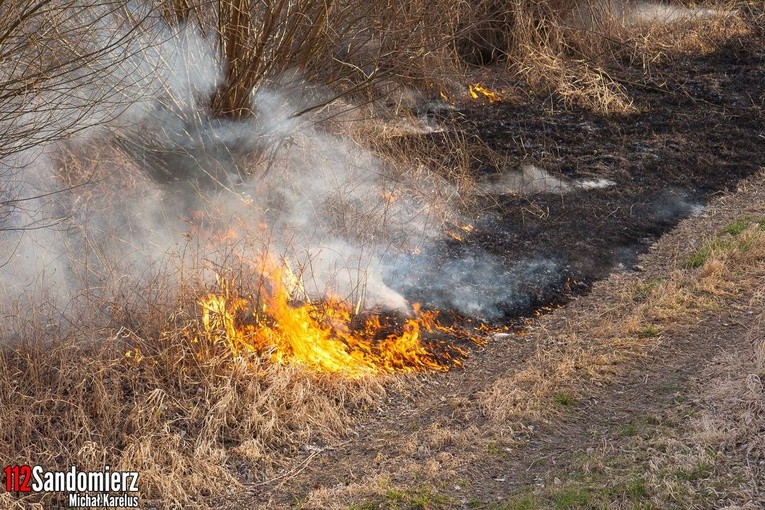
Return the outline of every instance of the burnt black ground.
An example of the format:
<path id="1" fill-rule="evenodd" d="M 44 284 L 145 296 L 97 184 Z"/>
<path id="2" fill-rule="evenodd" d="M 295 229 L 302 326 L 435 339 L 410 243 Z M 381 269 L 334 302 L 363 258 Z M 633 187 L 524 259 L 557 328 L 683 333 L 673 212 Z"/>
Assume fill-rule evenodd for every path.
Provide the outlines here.
<path id="1" fill-rule="evenodd" d="M 649 77 L 636 70 L 623 83 L 639 112 L 631 115 L 605 115 L 554 105 L 549 98 L 489 105 L 465 105 L 444 121 L 480 140 L 509 160 L 511 169 L 528 162 L 564 178 L 606 178 L 617 184 L 609 188 L 563 194 L 501 195 L 482 197 L 472 222 L 476 230 L 462 235 L 462 242 L 448 240 L 429 248 L 424 255 L 411 257 L 387 278 L 391 286 L 403 292 L 408 299 L 438 308 L 455 306 L 454 289 L 467 288 L 465 294 L 484 296 L 475 313 L 498 322 L 510 321 L 542 305 L 566 300 L 570 295 L 588 291 L 593 281 L 603 278 L 616 268 L 634 268 L 638 255 L 685 216 L 696 213 L 712 195 L 735 188 L 739 180 L 765 167 L 765 56 L 761 45 L 746 37 L 729 41 L 713 53 L 679 59 L 654 67 Z M 477 163 L 476 176 L 502 172 L 488 163 Z"/>

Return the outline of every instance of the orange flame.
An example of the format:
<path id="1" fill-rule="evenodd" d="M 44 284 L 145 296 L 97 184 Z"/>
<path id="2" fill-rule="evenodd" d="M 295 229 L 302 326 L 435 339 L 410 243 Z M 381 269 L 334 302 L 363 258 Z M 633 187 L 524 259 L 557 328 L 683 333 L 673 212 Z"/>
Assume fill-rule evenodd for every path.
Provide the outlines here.
<path id="1" fill-rule="evenodd" d="M 468 85 L 469 94 L 473 100 L 478 100 L 481 98 L 485 98 L 491 104 L 501 101 L 503 99 L 500 93 L 491 89 L 487 88 L 483 86 L 479 83 Z"/>
<path id="2" fill-rule="evenodd" d="M 464 237 L 460 233 L 448 230 L 446 230 L 446 233 L 449 237 L 458 242 L 462 242 Z M 464 232 L 469 233 L 473 232 L 475 230 L 472 225 L 466 224 L 468 225 L 457 225 L 458 228 Z"/>
<path id="3" fill-rule="evenodd" d="M 428 370 L 447 371 L 452 366 L 461 366 L 460 360 L 468 354 L 465 350 L 445 342 L 436 343 L 425 341 L 425 334 L 445 333 L 479 342 L 476 338 L 466 333 L 443 327 L 436 320 L 437 312 L 420 310 L 418 306 L 414 305 L 414 317 L 406 320 L 400 333 L 388 333 L 379 316 L 370 316 L 355 327 L 351 307 L 333 298 L 319 304 L 308 302 L 298 305 L 291 304 L 290 293 L 284 280 L 292 275 L 288 268 L 271 264 L 261 293 L 256 302 L 239 296 L 228 282 L 221 281 L 221 293 L 212 293 L 200 301 L 202 309 L 202 323 L 201 340 L 197 338 L 195 343 L 222 345 L 232 354 L 255 353 L 263 354 L 276 363 L 308 366 L 319 371 L 341 374 L 350 378 L 358 378 L 370 375 Z"/>

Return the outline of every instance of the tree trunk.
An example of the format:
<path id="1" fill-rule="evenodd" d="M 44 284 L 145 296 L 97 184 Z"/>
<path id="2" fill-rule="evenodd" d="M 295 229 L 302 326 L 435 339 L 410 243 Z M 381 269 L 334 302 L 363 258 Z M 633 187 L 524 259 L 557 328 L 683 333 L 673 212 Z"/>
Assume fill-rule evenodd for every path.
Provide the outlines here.
<path id="1" fill-rule="evenodd" d="M 251 96 L 253 84 L 253 67 L 257 64 L 250 58 L 254 27 L 252 21 L 252 13 L 250 0 L 219 0 L 219 33 L 222 55 L 225 60 L 225 73 L 224 80 L 215 92 L 211 101 L 211 108 L 214 115 L 239 119 L 251 114 Z"/>

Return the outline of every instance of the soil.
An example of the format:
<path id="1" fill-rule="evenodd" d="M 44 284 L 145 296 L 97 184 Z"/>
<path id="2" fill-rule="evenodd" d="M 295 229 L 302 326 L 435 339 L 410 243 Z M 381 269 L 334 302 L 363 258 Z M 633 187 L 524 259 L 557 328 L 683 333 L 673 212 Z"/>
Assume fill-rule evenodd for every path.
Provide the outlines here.
<path id="1" fill-rule="evenodd" d="M 556 420 L 530 419 L 518 425 L 520 431 L 507 438 L 495 431 L 477 402 L 478 394 L 531 358 L 539 344 L 549 341 L 550 333 L 574 323 L 584 330 L 596 303 L 614 299 L 623 281 L 608 276 L 620 271 L 622 279 L 662 273 L 680 251 L 762 198 L 765 181 L 760 175 L 747 181 L 748 188 L 760 190 L 732 196 L 742 180 L 765 169 L 765 45 L 759 33 L 729 41 L 712 54 L 691 56 L 656 65 L 649 78 L 638 74 L 623 82 L 640 113 L 608 116 L 557 107 L 546 97 L 524 104 L 466 105 L 449 119 L 509 159 L 512 164 L 530 163 L 567 178 L 605 178 L 617 183 L 612 187 L 568 194 L 503 195 L 486 196 L 473 223 L 475 230 L 434 250 L 442 263 L 474 253 L 488 253 L 509 269 L 523 260 L 554 260 L 555 278 L 528 277 L 519 287 L 527 299 L 507 304 L 493 320 L 503 324 L 542 306 L 574 301 L 531 323 L 527 335 L 506 335 L 474 350 L 464 369 L 443 374 L 422 374 L 391 390 L 388 401 L 380 403 L 377 412 L 360 417 L 351 439 L 336 445 L 322 445 L 298 455 L 281 477 L 258 484 L 237 506 L 280 508 L 295 506 L 318 489 L 348 487 L 381 473 L 395 486 L 413 484 L 404 462 L 423 464 L 446 455 L 454 469 L 443 489 L 453 507 L 491 508 L 490 503 L 550 482 L 551 475 L 569 470 L 578 453 L 609 447 L 617 452 L 628 439 L 618 430 L 646 414 L 659 421 L 682 422 L 684 409 L 677 400 L 691 391 L 698 369 L 723 348 L 735 348 L 745 335 L 747 294 L 724 309 L 675 327 L 670 341 L 661 342 L 647 357 L 624 370 L 613 382 L 593 390 Z M 419 432 L 437 425 L 438 429 L 463 430 L 474 428 L 495 438 L 502 455 L 480 455 L 463 445 L 445 443 L 433 453 L 410 445 Z M 406 297 L 429 303 L 425 288 L 440 264 L 431 262 L 412 266 Z M 478 175 L 499 172 L 487 165 L 475 169 Z M 682 219 L 695 214 L 662 240 Z"/>

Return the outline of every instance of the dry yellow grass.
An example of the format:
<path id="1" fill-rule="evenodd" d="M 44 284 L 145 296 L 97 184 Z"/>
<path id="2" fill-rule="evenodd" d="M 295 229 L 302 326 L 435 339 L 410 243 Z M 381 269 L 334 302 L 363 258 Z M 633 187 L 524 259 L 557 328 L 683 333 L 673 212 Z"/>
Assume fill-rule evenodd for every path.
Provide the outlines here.
<path id="1" fill-rule="evenodd" d="M 619 372 L 619 365 L 630 364 L 636 359 L 646 356 L 661 341 L 664 333 L 694 322 L 701 312 L 718 309 L 726 299 L 740 292 L 740 278 L 745 275 L 751 283 L 751 272 L 765 257 L 765 233 L 758 222 L 744 219 L 745 228 L 735 234 L 723 233 L 713 237 L 695 251 L 684 255 L 689 260 L 701 253 L 705 256 L 699 267 L 683 268 L 687 260 L 676 261 L 676 267 L 666 276 L 645 281 L 614 275 L 615 280 L 625 278 L 618 301 L 602 304 L 594 314 L 599 318 L 584 325 L 571 322 L 560 331 L 545 331 L 548 340 L 540 344 L 532 360 L 516 373 L 496 381 L 482 396 L 482 405 L 487 416 L 499 425 L 520 417 L 540 418 L 557 413 L 561 409 L 549 405 L 552 397 L 557 393 L 576 395 L 593 382 L 600 384 Z"/>
<path id="2" fill-rule="evenodd" d="M 51 469 L 77 464 L 81 469 L 99 469 L 108 463 L 115 469 L 135 469 L 141 472 L 142 497 L 180 505 L 201 504 L 250 480 L 270 478 L 285 457 L 307 445 L 320 444 L 343 435 L 353 421 L 354 409 L 378 402 L 384 392 L 381 380 L 351 382 L 265 362 L 257 357 L 233 358 L 224 352 L 200 361 L 187 333 L 198 324 L 199 312 L 196 300 L 203 288 L 188 283 L 179 296 L 150 289 L 134 293 L 161 297 L 162 301 L 97 303 L 113 312 L 112 323 L 102 328 L 82 328 L 70 338 L 51 338 L 41 324 L 23 344 L 4 344 L 0 356 L 0 429 L 3 435 L 0 457 L 1 464 L 42 464 Z M 662 281 L 630 284 L 621 302 L 604 306 L 600 325 L 554 335 L 517 374 L 495 382 L 481 397 L 480 406 L 493 423 L 508 428 L 508 437 L 524 425 L 510 424 L 514 419 L 548 417 L 556 412 L 549 405 L 551 396 L 565 391 L 575 395 L 579 384 L 607 379 L 617 363 L 641 354 L 657 342 L 670 322 L 714 307 L 723 294 L 734 291 L 727 283 L 732 272 L 761 260 L 761 234 L 752 226 L 740 235 L 733 250 L 715 247 L 701 269 L 679 269 Z M 350 10 L 332 31 L 324 26 L 322 34 L 307 33 L 304 52 L 290 52 L 296 40 L 266 40 L 275 47 L 254 56 L 261 64 L 275 53 L 278 57 L 258 79 L 274 79 L 297 64 L 308 79 L 318 76 L 331 67 L 330 81 L 342 91 L 358 91 L 358 83 L 380 84 L 376 76 L 395 77 L 392 88 L 400 84 L 414 86 L 428 94 L 463 89 L 469 66 L 456 57 L 455 41 L 472 31 L 486 31 L 481 12 L 493 12 L 489 2 L 477 7 L 444 0 L 434 22 L 428 5 L 393 2 L 372 8 L 362 27 L 390 26 L 381 41 L 362 42 L 341 59 L 313 60 L 316 55 L 331 57 L 355 32 L 342 23 L 358 20 Z M 630 102 L 619 82 L 611 78 L 602 58 L 587 60 L 559 27 L 561 13 L 552 2 L 520 2 L 517 12 L 492 14 L 488 37 L 479 37 L 489 53 L 503 56 L 536 93 L 556 93 L 570 103 L 606 112 L 631 112 Z M 483 149 L 455 134 L 446 159 L 434 154 L 434 146 L 426 141 L 400 141 L 371 130 L 358 136 L 416 183 L 419 175 L 435 173 L 442 177 L 432 188 L 418 191 L 432 203 L 436 215 L 470 201 L 462 191 L 471 187 L 467 171 Z M 703 26 L 682 42 L 673 30 L 626 44 L 634 59 L 654 63 L 670 46 L 708 52 L 716 43 Z M 457 432 L 434 424 L 402 447 L 406 451 L 436 451 L 448 445 L 471 444 L 479 434 L 478 428 Z M 449 475 L 463 460 L 441 455 L 423 465 L 410 464 L 410 472 L 435 477 Z M 91 157 L 116 160 L 126 188 L 108 188 L 111 193 L 124 193 L 131 179 L 143 178 L 111 148 L 102 146 Z M 66 162 L 81 156 L 63 155 L 64 181 L 77 182 L 89 173 Z M 242 90 L 236 89 L 232 103 L 220 107 L 223 113 L 241 112 Z M 36 503 L 2 493 L 0 502 L 7 505 Z M 740 28 L 715 23 L 723 35 Z M 757 388 L 755 378 L 745 378 L 746 388 Z M 656 325 L 659 336 L 645 329 L 647 324 Z M 49 506 L 55 496 L 47 495 L 41 503 Z M 390 490 L 381 478 L 379 491 Z M 731 391 L 742 392 L 743 381 Z M 450 19 L 465 20 L 456 27 Z"/>
<path id="3" fill-rule="evenodd" d="M 159 497 L 165 503 L 186 504 L 201 497 L 232 492 L 250 477 L 270 476 L 282 456 L 309 445 L 339 437 L 348 429 L 354 407 L 379 400 L 382 390 L 379 380 L 350 382 L 340 378 L 319 375 L 308 370 L 266 363 L 256 356 L 232 358 L 223 354 L 200 360 L 195 349 L 181 333 L 184 329 L 199 327 L 191 311 L 179 307 L 174 321 L 142 326 L 141 331 L 127 330 L 94 332 L 90 340 L 80 337 L 52 343 L 43 339 L 14 346 L 5 345 L 0 358 L 3 441 L 0 457 L 3 464 L 40 464 L 51 470 L 76 464 L 80 469 L 100 470 L 106 463 L 117 469 L 139 470 L 141 478 L 141 496 L 144 501 Z M 233 475 L 239 466 L 259 470 L 237 477 Z M 55 496 L 47 494 L 42 501 L 48 506 Z"/>

